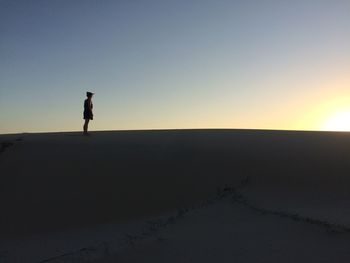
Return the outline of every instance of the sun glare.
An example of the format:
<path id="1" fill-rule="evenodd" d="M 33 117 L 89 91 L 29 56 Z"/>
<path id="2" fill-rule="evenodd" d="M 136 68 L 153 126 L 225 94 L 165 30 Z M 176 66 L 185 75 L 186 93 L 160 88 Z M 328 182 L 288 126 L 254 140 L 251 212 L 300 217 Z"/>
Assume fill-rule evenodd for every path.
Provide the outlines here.
<path id="1" fill-rule="evenodd" d="M 322 130 L 331 131 L 350 131 L 350 109 L 348 110 L 340 111 L 329 117 L 324 124 L 322 128 Z"/>

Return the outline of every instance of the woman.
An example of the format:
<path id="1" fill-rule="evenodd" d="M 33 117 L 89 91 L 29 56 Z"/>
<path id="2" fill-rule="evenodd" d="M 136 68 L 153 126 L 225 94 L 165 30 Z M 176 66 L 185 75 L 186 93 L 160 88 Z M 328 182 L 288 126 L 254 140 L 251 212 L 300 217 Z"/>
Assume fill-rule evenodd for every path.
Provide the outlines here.
<path id="1" fill-rule="evenodd" d="M 93 114 L 92 109 L 93 107 L 92 100 L 91 100 L 94 93 L 88 92 L 86 94 L 87 98 L 84 102 L 84 112 L 83 114 L 85 121 L 83 128 L 84 132 L 82 133 L 85 135 L 89 135 L 88 132 L 88 125 L 90 120 L 93 120 Z"/>

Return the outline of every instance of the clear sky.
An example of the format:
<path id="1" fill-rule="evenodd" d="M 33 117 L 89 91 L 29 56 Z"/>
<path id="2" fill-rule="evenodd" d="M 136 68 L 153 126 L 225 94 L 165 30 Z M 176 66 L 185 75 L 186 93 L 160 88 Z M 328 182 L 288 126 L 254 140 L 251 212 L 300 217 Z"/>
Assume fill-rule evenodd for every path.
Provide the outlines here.
<path id="1" fill-rule="evenodd" d="M 350 120 L 350 0 L 129 0 L 121 1 L 113 0 L 0 0 L 0 133 L 81 130 L 83 124 L 82 113 L 86 90 L 94 92 L 94 119 L 90 125 L 90 130 L 193 128 L 239 128 L 316 130 L 332 128 L 334 117 L 343 114 L 338 123 Z"/>

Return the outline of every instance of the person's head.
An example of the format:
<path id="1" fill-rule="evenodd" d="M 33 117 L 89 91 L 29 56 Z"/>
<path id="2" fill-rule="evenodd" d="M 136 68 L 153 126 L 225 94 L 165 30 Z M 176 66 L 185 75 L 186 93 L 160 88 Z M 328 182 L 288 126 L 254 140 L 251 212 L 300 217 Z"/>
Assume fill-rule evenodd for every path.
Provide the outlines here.
<path id="1" fill-rule="evenodd" d="M 86 95 L 90 100 L 94 94 L 95 93 L 90 92 L 86 92 Z"/>

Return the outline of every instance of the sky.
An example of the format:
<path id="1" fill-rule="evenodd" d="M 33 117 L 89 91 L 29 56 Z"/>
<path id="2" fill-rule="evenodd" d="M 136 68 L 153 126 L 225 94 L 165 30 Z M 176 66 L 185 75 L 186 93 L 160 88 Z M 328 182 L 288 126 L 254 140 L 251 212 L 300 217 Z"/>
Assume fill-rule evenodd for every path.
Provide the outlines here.
<path id="1" fill-rule="evenodd" d="M 90 130 L 173 129 L 202 128 L 236 128 L 259 129 L 315 130 L 350 129 L 350 1 L 344 0 L 132 0 L 119 1 L 114 0 L 0 0 L 0 133 L 71 131 L 83 130 L 83 103 L 86 91 L 93 91 L 94 119 L 90 124 Z"/>

